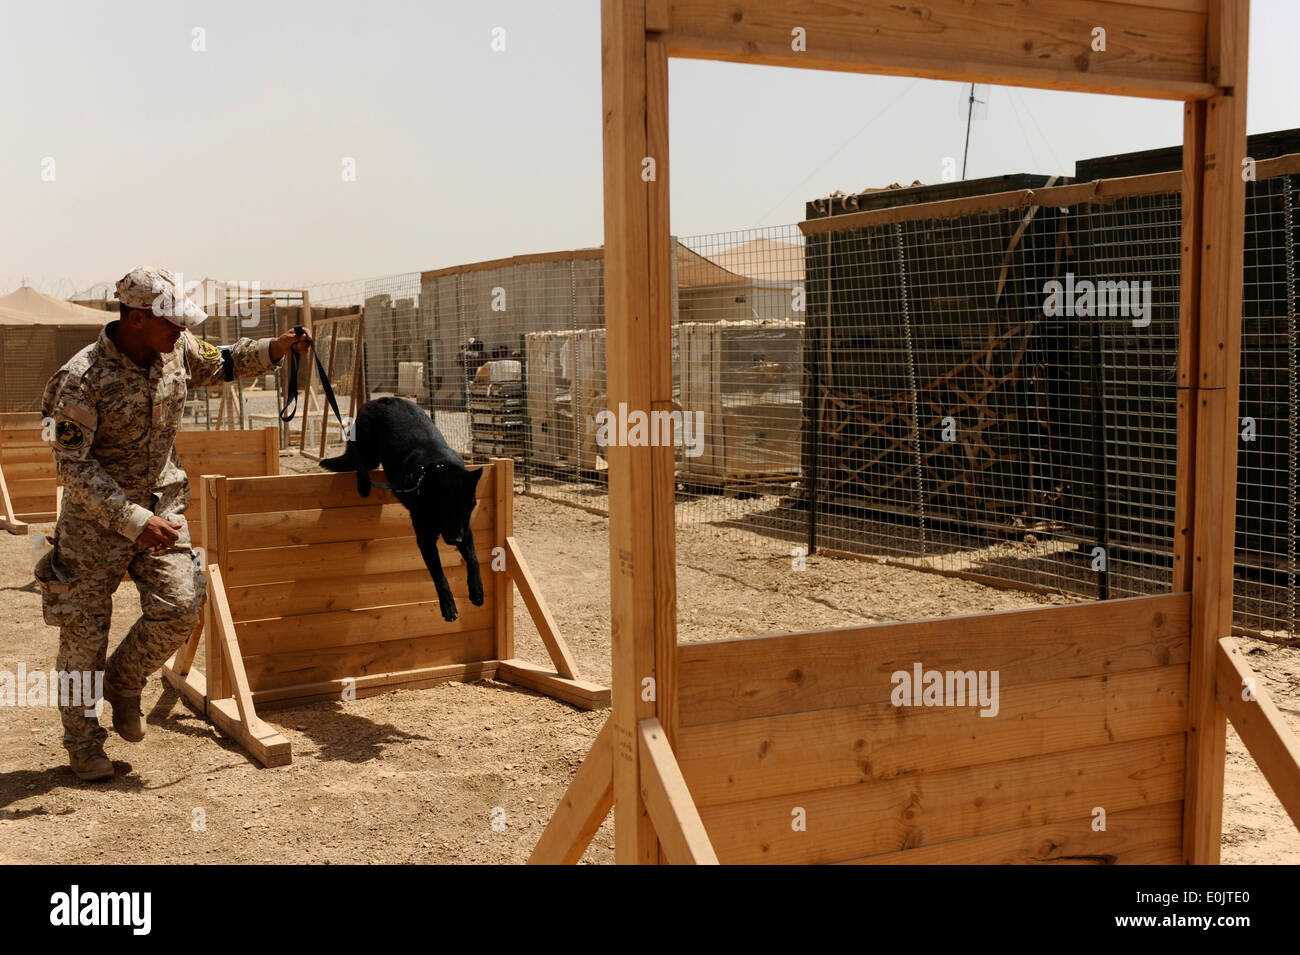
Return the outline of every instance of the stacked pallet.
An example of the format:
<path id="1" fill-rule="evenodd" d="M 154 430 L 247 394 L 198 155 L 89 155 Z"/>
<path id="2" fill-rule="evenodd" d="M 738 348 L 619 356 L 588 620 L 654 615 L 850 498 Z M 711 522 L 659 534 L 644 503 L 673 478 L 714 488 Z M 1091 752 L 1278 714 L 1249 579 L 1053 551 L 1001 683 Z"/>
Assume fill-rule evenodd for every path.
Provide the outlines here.
<path id="1" fill-rule="evenodd" d="M 687 447 L 679 457 L 681 478 L 692 483 L 725 486 L 741 483 L 796 480 L 800 470 L 802 321 L 780 319 L 683 323 L 677 327 L 681 369 L 680 405 L 687 417 L 684 424 L 693 430 L 698 419 L 700 432 L 683 434 Z"/>
<path id="2" fill-rule="evenodd" d="M 477 456 L 522 458 L 524 454 L 525 422 L 525 395 L 517 361 L 496 361 L 481 366 L 479 378 L 468 385 L 467 409 L 470 417 L 471 439 L 471 452 Z"/>

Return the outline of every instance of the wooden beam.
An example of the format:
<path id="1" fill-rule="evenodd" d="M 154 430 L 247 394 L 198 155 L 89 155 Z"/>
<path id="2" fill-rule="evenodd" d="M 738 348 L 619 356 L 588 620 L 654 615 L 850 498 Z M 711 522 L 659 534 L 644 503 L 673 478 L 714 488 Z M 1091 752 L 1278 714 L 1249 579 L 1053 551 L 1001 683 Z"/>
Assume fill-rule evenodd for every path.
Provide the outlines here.
<path id="1" fill-rule="evenodd" d="M 851 0 L 826 5 L 812 0 L 788 0 L 777 5 L 756 0 L 675 0 L 669 6 L 670 21 L 662 37 L 670 56 L 788 67 L 844 71 L 1180 100 L 1209 98 L 1216 90 L 1207 79 L 1206 34 L 1207 18 L 1203 3 L 1146 5 L 1095 0 L 1038 0 L 1034 3 L 977 4 L 959 0 L 931 0 L 923 6 Z M 1093 50 L 1093 28 L 1105 28 L 1106 50 Z"/>
<path id="2" fill-rule="evenodd" d="M 529 864 L 577 864 L 614 803 L 613 770 L 613 717 L 605 723 L 529 858 Z"/>
<path id="3" fill-rule="evenodd" d="M 649 178 L 663 157 L 649 156 L 647 129 L 648 67 L 644 0 L 602 0 L 602 78 L 604 129 L 603 143 L 608 406 L 649 412 L 656 396 L 648 362 L 654 342 L 648 269 L 649 195 L 660 183 Z M 651 864 L 658 862 L 658 844 L 641 796 L 637 737 L 639 720 L 657 715 L 656 703 L 644 691 L 656 670 L 655 581 L 655 521 L 651 447 L 607 447 L 609 466 L 612 683 L 616 862 Z M 666 101 L 666 90 L 656 89 L 653 95 Z"/>
<path id="4" fill-rule="evenodd" d="M 514 588 L 509 585 L 510 578 L 514 577 L 509 548 L 513 527 L 513 458 L 493 458 L 489 464 L 495 491 L 494 497 L 495 511 L 493 547 L 503 548 L 507 571 L 506 578 L 496 592 L 496 659 L 507 659 L 515 657 L 514 634 Z M 551 645 L 544 634 L 543 639 L 562 676 L 575 677 L 571 664 L 568 673 L 560 667 Z M 530 613 L 534 606 L 529 602 Z M 557 644 L 564 645 L 560 639 Z"/>
<path id="5" fill-rule="evenodd" d="M 1206 102 L 1203 174 L 1196 205 L 1201 209 L 1198 354 L 1196 390 L 1192 551 L 1192 617 L 1184 856 L 1189 864 L 1217 864 L 1220 858 L 1226 725 L 1215 691 L 1219 640 L 1232 633 L 1241 328 L 1242 316 L 1245 191 L 1240 162 L 1246 155 L 1246 74 L 1249 4 L 1244 0 L 1210 0 L 1218 33 L 1207 38 L 1207 47 L 1233 51 L 1220 57 L 1219 82 L 1230 89 Z M 1198 286 L 1183 285 L 1185 296 Z"/>
<path id="6" fill-rule="evenodd" d="M 1217 700 L 1295 825 L 1300 828 L 1300 743 L 1244 658 L 1234 640 L 1226 637 L 1218 641 L 1217 672 Z"/>
<path id="7" fill-rule="evenodd" d="M 589 681 L 563 677 L 540 666 L 515 659 L 497 661 L 496 679 L 532 689 L 586 710 L 602 708 L 610 705 L 611 689 Z"/>
<path id="8" fill-rule="evenodd" d="M 535 581 L 514 538 L 507 536 L 505 540 L 507 568 L 525 603 L 559 675 L 571 679 L 578 677 L 577 666 L 547 606 L 541 597 Z"/>
<path id="9" fill-rule="evenodd" d="M 5 477 L 3 466 L 0 464 L 0 525 L 11 534 L 24 535 L 29 532 L 28 524 L 18 519 L 15 513 Z"/>
<path id="10" fill-rule="evenodd" d="M 640 723 L 639 739 L 642 795 L 668 862 L 672 864 L 718 864 L 718 860 L 661 724 L 657 718 L 647 718 Z"/>

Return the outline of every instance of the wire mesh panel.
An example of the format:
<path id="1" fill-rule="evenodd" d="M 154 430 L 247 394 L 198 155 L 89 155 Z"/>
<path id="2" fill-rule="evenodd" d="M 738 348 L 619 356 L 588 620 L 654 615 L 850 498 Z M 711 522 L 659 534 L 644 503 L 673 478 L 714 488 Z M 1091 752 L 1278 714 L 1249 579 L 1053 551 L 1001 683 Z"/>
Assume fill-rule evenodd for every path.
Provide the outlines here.
<path id="1" fill-rule="evenodd" d="M 1235 590 L 1235 623 L 1252 631 L 1268 631 L 1281 635 L 1296 635 L 1297 537 L 1297 432 L 1299 407 L 1297 403 L 1297 242 L 1300 237 L 1300 176 L 1292 174 L 1247 183 L 1246 224 L 1238 465 L 1237 550 Z"/>

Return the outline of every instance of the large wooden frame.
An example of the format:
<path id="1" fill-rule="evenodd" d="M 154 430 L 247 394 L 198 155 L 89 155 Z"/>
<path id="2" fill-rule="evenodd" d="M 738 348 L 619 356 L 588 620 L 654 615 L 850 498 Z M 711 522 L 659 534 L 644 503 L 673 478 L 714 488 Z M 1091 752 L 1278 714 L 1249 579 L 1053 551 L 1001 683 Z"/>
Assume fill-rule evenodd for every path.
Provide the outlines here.
<path id="1" fill-rule="evenodd" d="M 535 862 L 576 861 L 612 804 L 615 812 L 616 860 L 622 863 L 741 861 L 1013 862 L 1084 860 L 1213 863 L 1219 861 L 1226 709 L 1293 818 L 1300 824 L 1300 750 L 1260 691 L 1241 700 L 1248 669 L 1230 643 L 1242 272 L 1248 0 L 1032 0 L 1011 4 L 932 0 L 921 8 L 875 0 L 821 4 L 806 0 L 602 0 L 608 403 L 649 411 L 671 408 L 668 65 L 671 56 L 1181 100 L 1185 102 L 1182 289 L 1174 594 L 1003 614 L 677 647 L 672 448 L 609 448 L 613 713 L 532 855 Z M 926 666 L 1004 670 L 1012 680 L 1004 698 L 1019 720 L 971 720 L 971 710 L 902 711 L 888 703 L 891 667 Z M 1090 826 L 1097 805 L 1111 813 L 1108 832 Z M 789 825 L 795 810 L 807 813 L 807 832 Z M 1106 51 L 1092 50 L 1097 26 L 1105 30 Z"/>
<path id="2" fill-rule="evenodd" d="M 406 512 L 390 491 L 374 488 L 367 499 L 358 497 L 355 474 L 318 474 L 244 478 L 204 475 L 200 497 L 208 582 L 204 624 L 163 668 L 164 676 L 190 704 L 267 767 L 291 762 L 290 742 L 258 716 L 258 707 L 354 698 L 453 680 L 496 678 L 541 692 L 588 710 L 609 704 L 610 690 L 582 679 L 513 536 L 513 461 L 495 458 L 484 470 L 472 523 L 484 585 L 484 605 L 475 608 L 467 599 L 465 563 L 457 552 L 440 543 L 440 557 L 456 595 L 459 617 L 445 622 Z M 513 622 L 515 587 L 522 596 L 550 656 L 551 669 L 515 658 Z M 205 669 L 194 668 L 202 631 L 207 632 Z"/>

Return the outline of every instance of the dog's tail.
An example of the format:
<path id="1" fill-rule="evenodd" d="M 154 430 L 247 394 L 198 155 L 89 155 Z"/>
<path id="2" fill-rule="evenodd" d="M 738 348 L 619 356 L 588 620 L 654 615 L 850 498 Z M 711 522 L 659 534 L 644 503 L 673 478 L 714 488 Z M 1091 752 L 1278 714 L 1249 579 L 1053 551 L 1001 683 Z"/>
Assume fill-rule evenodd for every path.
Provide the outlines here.
<path id="1" fill-rule="evenodd" d="M 344 454 L 333 458 L 323 459 L 319 462 L 322 468 L 335 472 L 356 471 L 358 492 L 361 497 L 368 497 L 371 487 L 368 468 L 356 442 L 348 442 Z"/>

